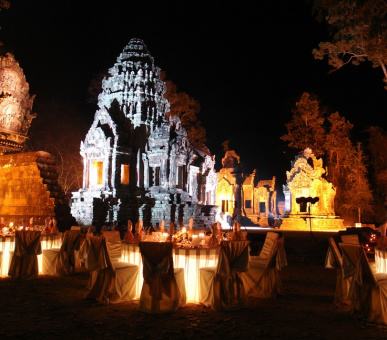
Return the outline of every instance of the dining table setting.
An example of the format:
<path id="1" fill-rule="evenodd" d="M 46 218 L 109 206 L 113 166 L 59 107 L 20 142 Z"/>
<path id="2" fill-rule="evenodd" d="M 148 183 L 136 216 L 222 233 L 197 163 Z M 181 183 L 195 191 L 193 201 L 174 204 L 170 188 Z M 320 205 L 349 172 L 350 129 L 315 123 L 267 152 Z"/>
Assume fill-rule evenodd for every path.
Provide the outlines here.
<path id="1" fill-rule="evenodd" d="M 150 234 L 143 233 L 139 238 L 134 236 L 130 242 L 125 241 L 125 236 L 121 243 L 121 261 L 138 265 L 141 273 L 143 267 L 142 258 L 139 245 L 139 242 L 173 242 L 173 262 L 174 268 L 183 268 L 185 283 L 187 302 L 194 303 L 199 303 L 199 290 L 200 284 L 199 269 L 203 267 L 217 267 L 220 250 L 220 240 L 232 240 L 226 235 L 217 238 L 219 242 L 210 244 L 212 235 L 206 235 L 205 230 L 195 230 L 195 232 L 187 228 L 183 227 L 172 235 L 170 232 L 162 231 L 157 231 Z M 136 298 L 140 298 L 141 290 L 143 283 L 143 276 L 138 274 L 136 285 Z"/>

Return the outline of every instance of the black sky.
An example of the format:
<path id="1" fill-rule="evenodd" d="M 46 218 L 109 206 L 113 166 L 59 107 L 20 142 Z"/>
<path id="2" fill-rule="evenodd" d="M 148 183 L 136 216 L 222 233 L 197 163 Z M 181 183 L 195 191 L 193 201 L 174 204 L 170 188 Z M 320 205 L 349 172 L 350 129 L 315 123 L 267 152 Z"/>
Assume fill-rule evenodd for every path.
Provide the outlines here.
<path id="1" fill-rule="evenodd" d="M 369 125 L 379 125 L 386 130 L 387 91 L 383 90 L 382 73 L 369 65 L 351 66 L 329 75 L 327 62 L 314 60 L 312 50 L 321 41 L 329 38 L 326 27 L 316 22 L 309 3 L 305 1 L 235 1 L 230 3 L 210 1 L 204 5 L 199 2 L 168 2 L 156 4 L 146 1 L 113 1 L 101 3 L 94 1 L 11 0 L 11 9 L 0 12 L 0 39 L 11 49 L 24 71 L 32 94 L 36 94 L 34 109 L 38 116 L 33 123 L 55 113 L 45 111 L 45 104 L 52 101 L 70 108 L 74 115 L 83 115 L 88 129 L 92 121 L 96 107 L 87 103 L 89 82 L 100 72 L 105 72 L 112 67 L 123 48 L 134 37 L 144 39 L 156 63 L 177 86 L 179 91 L 186 92 L 201 104 L 200 117 L 207 131 L 207 146 L 216 157 L 218 171 L 223 154 L 221 143 L 230 139 L 230 147 L 236 150 L 249 172 L 256 167 L 259 179 L 268 179 L 275 174 L 282 185 L 294 154 L 286 151 L 286 145 L 278 138 L 285 133 L 285 125 L 291 118 L 291 111 L 301 94 L 306 91 L 317 95 L 322 104 L 344 116 L 354 124 L 354 138 L 366 139 L 364 131 Z"/>

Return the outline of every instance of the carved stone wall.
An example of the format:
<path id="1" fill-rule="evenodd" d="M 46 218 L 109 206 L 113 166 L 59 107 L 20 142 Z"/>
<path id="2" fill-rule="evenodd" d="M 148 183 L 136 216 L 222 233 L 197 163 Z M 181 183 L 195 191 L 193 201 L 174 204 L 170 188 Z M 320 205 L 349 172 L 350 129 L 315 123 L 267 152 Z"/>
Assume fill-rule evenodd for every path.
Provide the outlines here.
<path id="1" fill-rule="evenodd" d="M 255 183 L 256 169 L 250 174 L 244 174 L 241 168 L 239 157 L 233 149 L 225 152 L 225 156 L 222 160 L 223 168 L 219 171 L 218 178 L 218 183 L 216 193 L 216 203 L 220 210 L 218 215 L 223 228 L 229 228 L 235 219 L 241 221 L 243 216 L 244 223 L 253 224 L 267 225 L 268 221 L 267 217 L 271 212 L 276 215 L 275 194 L 275 177 L 271 180 L 259 181 L 255 187 Z M 260 203 L 264 203 L 265 209 L 261 209 Z"/>
<path id="2" fill-rule="evenodd" d="M 334 200 L 336 192 L 332 184 L 323 177 L 325 170 L 322 163 L 322 159 L 317 159 L 310 149 L 305 149 L 303 154 L 298 156 L 292 164 L 291 170 L 287 172 L 287 182 L 283 189 L 285 197 L 285 215 L 282 221 L 281 229 L 308 229 L 312 225 L 318 230 L 335 230 L 343 228 L 343 220 L 335 216 L 334 204 Z M 297 203 L 297 198 L 317 198 L 317 203 Z"/>
<path id="3" fill-rule="evenodd" d="M 4 155 L 0 155 L 0 216 L 4 217 L 4 220 L 7 225 L 11 221 L 16 225 L 22 225 L 33 216 L 35 225 L 44 225 L 45 218 L 55 216 L 58 222 L 58 227 L 63 229 L 76 222 L 70 217 L 68 203 L 64 199 L 64 195 L 62 190 L 58 183 L 58 175 L 54 160 L 50 154 L 42 151 Z"/>
<path id="4" fill-rule="evenodd" d="M 28 130 L 32 120 L 37 115 L 32 113 L 32 108 L 34 97 L 29 95 L 29 85 L 26 81 L 23 71 L 11 53 L 7 53 L 6 55 L 0 56 L 0 154 L 12 152 L 19 152 L 23 149 L 27 136 Z"/>
<path id="5" fill-rule="evenodd" d="M 154 65 L 154 61 L 143 41 L 139 39 L 132 39 L 119 56 L 115 64 L 109 71 L 110 76 L 103 80 L 102 91 L 98 99 L 99 108 L 95 115 L 94 121 L 85 139 L 81 144 L 81 152 L 84 162 L 84 173 L 83 188 L 77 192 L 73 193 L 71 209 L 78 222 L 85 225 L 104 223 L 104 218 L 108 221 L 116 220 L 125 225 L 129 219 L 135 224 L 140 217 L 145 225 L 160 223 L 163 219 L 167 226 L 170 220 L 179 225 L 187 223 L 190 218 L 199 215 L 203 205 L 214 205 L 217 177 L 214 167 L 215 159 L 204 146 L 201 150 L 192 147 L 178 117 L 165 118 L 169 108 L 169 102 L 164 96 L 166 85 L 160 78 L 160 69 Z M 97 222 L 96 211 L 106 211 L 98 216 Z M 97 204 L 101 209 L 96 209 Z"/>

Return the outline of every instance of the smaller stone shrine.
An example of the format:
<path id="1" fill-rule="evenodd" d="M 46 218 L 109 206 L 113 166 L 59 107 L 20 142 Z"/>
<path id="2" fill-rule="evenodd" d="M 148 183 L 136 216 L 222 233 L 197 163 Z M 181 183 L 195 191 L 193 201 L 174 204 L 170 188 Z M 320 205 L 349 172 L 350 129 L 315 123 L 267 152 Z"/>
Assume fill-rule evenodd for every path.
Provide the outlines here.
<path id="1" fill-rule="evenodd" d="M 255 186 L 256 173 L 256 169 L 250 174 L 244 174 L 240 161 L 240 157 L 236 154 L 234 150 L 228 150 L 222 160 L 223 167 L 220 171 L 218 177 L 218 183 L 216 193 L 216 203 L 219 208 L 218 219 L 221 223 L 223 229 L 230 228 L 235 220 L 250 225 L 268 225 L 268 216 L 277 216 L 276 205 L 275 177 L 271 180 L 260 180 Z"/>
<path id="2" fill-rule="evenodd" d="M 32 113 L 32 107 L 35 96 L 29 96 L 29 85 L 19 64 L 11 53 L 7 53 L 3 56 L 0 55 L 0 145 L 0 154 L 12 152 L 19 152 L 23 149 L 27 136 L 28 130 L 31 124 L 32 119 L 36 117 L 36 114 Z"/>
<path id="3" fill-rule="evenodd" d="M 29 152 L 23 152 L 28 132 L 32 119 L 37 116 L 32 111 L 34 96 L 29 95 L 29 85 L 19 64 L 11 53 L 7 53 L 0 56 L 0 215 L 4 220 L 4 224 L 7 225 L 12 222 L 15 226 L 25 226 L 33 216 L 34 225 L 44 225 L 44 220 L 48 217 L 56 217 L 59 228 L 64 229 L 75 223 L 70 213 L 70 209 L 64 198 L 64 193 L 58 182 L 58 174 L 53 157 L 48 153 L 43 151 Z"/>
<path id="4" fill-rule="evenodd" d="M 287 172 L 287 183 L 283 187 L 283 192 L 285 196 L 285 213 L 282 219 L 281 229 L 292 230 L 318 231 L 325 230 L 338 230 L 345 229 L 343 225 L 343 219 L 338 218 L 335 214 L 334 206 L 334 202 L 336 191 L 332 184 L 323 177 L 325 170 L 323 167 L 322 159 L 317 159 L 310 148 L 306 148 L 302 154 L 297 156 L 292 164 L 292 169 Z"/>

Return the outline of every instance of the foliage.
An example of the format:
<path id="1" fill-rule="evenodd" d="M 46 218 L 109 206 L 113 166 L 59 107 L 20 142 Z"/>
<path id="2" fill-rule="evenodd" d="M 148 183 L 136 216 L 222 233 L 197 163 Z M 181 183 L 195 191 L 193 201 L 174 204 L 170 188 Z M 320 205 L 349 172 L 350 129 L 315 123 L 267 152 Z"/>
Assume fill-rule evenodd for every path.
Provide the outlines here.
<path id="1" fill-rule="evenodd" d="M 314 58 L 321 60 L 327 57 L 329 65 L 333 66 L 333 72 L 348 64 L 358 65 L 362 62 L 367 61 L 371 62 L 373 67 L 380 67 L 384 75 L 385 88 L 387 89 L 387 71 L 386 67 L 387 59 L 387 2 L 383 0 L 314 0 L 314 10 L 319 21 L 325 20 L 329 26 L 332 34 L 332 41 L 324 42 L 320 42 L 319 47 L 313 50 Z"/>
<path id="2" fill-rule="evenodd" d="M 341 197 L 342 200 L 341 205 L 342 209 L 353 213 L 354 211 L 358 216 L 358 222 L 361 222 L 361 214 L 364 212 L 370 215 L 374 214 L 373 207 L 373 198 L 367 177 L 367 170 L 365 164 L 366 158 L 364 154 L 360 142 L 357 145 L 349 150 L 344 160 L 344 167 L 346 171 L 345 190 L 346 195 Z"/>
<path id="3" fill-rule="evenodd" d="M 296 104 L 296 108 L 292 110 L 293 114 L 292 120 L 286 125 L 288 133 L 280 137 L 282 140 L 287 141 L 289 147 L 303 150 L 307 148 L 311 148 L 316 156 L 321 156 L 324 152 L 323 148 L 325 136 L 325 130 L 323 126 L 324 118 L 324 112 L 320 109 L 319 102 L 316 100 L 312 99 L 310 93 L 303 93 L 300 99 Z"/>
<path id="4" fill-rule="evenodd" d="M 350 137 L 350 135 L 353 125 L 343 117 L 342 117 L 336 112 L 329 115 L 327 119 L 328 124 L 326 138 L 325 136 L 324 151 L 326 158 L 326 162 L 329 170 L 328 174 L 328 178 L 336 187 L 342 177 L 345 177 L 344 160 L 347 156 L 347 151 L 352 148 L 352 143 Z"/>
<path id="5" fill-rule="evenodd" d="M 202 125 L 201 121 L 199 121 L 197 116 L 200 110 L 200 104 L 194 99 L 187 94 L 183 92 L 178 92 L 175 84 L 172 81 L 168 80 L 166 82 L 167 87 L 167 91 L 164 95 L 170 102 L 170 111 L 167 115 L 167 119 L 169 115 L 175 116 L 176 114 L 180 118 L 182 126 L 186 129 L 189 141 L 193 146 L 198 145 L 205 143 L 206 139 L 206 133 L 205 129 Z"/>
<path id="6" fill-rule="evenodd" d="M 82 187 L 83 171 L 83 162 L 79 152 L 80 148 L 80 142 L 84 134 L 82 127 L 87 124 L 79 119 L 73 117 L 77 116 L 67 107 L 52 102 L 44 106 L 40 109 L 38 117 L 33 121 L 29 133 L 30 137 L 28 149 L 35 151 L 44 151 L 48 152 L 54 157 L 57 167 L 59 184 L 60 184 L 67 198 L 70 198 L 71 192 L 76 191 Z"/>
<path id="7" fill-rule="evenodd" d="M 370 154 L 370 161 L 372 172 L 372 177 L 373 181 L 372 183 L 375 189 L 375 196 L 377 203 L 378 215 L 380 218 L 380 222 L 384 222 L 387 216 L 386 212 L 387 192 L 387 135 L 382 128 L 375 126 L 371 126 L 367 131 L 370 136 L 368 142 L 368 150 Z"/>
<path id="8" fill-rule="evenodd" d="M 286 125 L 288 133 L 280 138 L 287 142 L 289 147 L 302 151 L 307 147 L 311 148 L 313 152 L 316 156 L 323 157 L 328 168 L 327 175 L 328 179 L 336 189 L 335 206 L 338 213 L 347 219 L 353 219 L 355 213 L 358 215 L 363 212 L 373 216 L 373 197 L 367 177 L 366 160 L 360 144 L 355 147 L 351 140 L 351 131 L 354 126 L 337 112 L 332 113 L 328 115 L 325 110 L 320 108 L 320 103 L 316 100 L 312 100 L 308 93 L 304 93 L 293 111 L 293 116 L 291 121 Z"/>
<path id="9" fill-rule="evenodd" d="M 0 12 L 3 9 L 8 9 L 10 6 L 10 1 L 4 0 L 0 0 Z"/>

